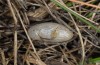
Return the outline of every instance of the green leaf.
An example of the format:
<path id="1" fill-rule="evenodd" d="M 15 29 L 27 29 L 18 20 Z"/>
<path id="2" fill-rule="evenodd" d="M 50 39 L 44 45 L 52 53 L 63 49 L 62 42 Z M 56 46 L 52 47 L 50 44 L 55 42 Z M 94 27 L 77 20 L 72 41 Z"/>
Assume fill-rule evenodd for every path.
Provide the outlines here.
<path id="1" fill-rule="evenodd" d="M 100 57 L 96 58 L 91 58 L 89 59 L 89 63 L 100 63 Z"/>
<path id="2" fill-rule="evenodd" d="M 85 16 L 88 18 L 90 18 L 93 14 L 93 12 L 89 13 Z"/>
<path id="3" fill-rule="evenodd" d="M 72 2 L 68 2 L 67 1 L 66 6 L 71 7 L 73 5 Z"/>

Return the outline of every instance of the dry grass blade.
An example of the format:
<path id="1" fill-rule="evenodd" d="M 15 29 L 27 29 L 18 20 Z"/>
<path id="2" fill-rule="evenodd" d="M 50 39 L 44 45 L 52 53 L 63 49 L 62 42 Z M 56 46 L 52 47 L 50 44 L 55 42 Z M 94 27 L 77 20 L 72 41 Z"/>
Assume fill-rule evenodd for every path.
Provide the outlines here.
<path id="1" fill-rule="evenodd" d="M 14 25 L 15 29 L 14 30 L 14 65 L 17 65 L 17 29 L 16 31 L 17 26 L 17 22 L 18 22 L 13 9 L 11 3 L 11 1 L 9 0 L 7 0 L 8 4 L 12 14 L 13 15 L 15 27 Z"/>
<path id="2" fill-rule="evenodd" d="M 4 53 L 3 49 L 2 51 L 0 47 L 0 53 L 2 58 L 1 61 L 2 59 L 2 64 L 5 65 L 7 65 L 6 60 Z"/>
<path id="3" fill-rule="evenodd" d="M 93 20 L 96 14 L 96 11 L 99 9 L 96 8 L 94 13 L 93 14 L 91 18 L 91 20 Z M 97 5 L 100 6 L 100 3 Z"/>
<path id="4" fill-rule="evenodd" d="M 39 65 L 40 65 L 42 61 L 41 60 L 32 42 L 32 41 L 29 36 L 24 24 L 22 19 L 21 18 L 21 17 L 18 11 L 16 10 L 18 9 L 15 9 L 19 18 L 23 28 L 26 34 L 26 36 L 27 36 L 30 43 L 33 49 L 35 54 L 36 54 L 36 59 L 38 63 L 39 61 Z M 14 7 L 15 7 L 15 6 L 14 5 Z M 40 61 L 41 61 L 41 62 L 40 63 Z"/>
<path id="5" fill-rule="evenodd" d="M 79 3 L 80 4 L 89 6 L 100 9 L 100 7 L 95 5 L 90 4 L 79 1 L 75 0 L 70 0 L 68 1 Z"/>
<path id="6" fill-rule="evenodd" d="M 68 63 L 68 65 L 73 65 L 70 61 L 66 56 L 65 52 L 63 51 L 61 47 L 60 48 L 65 58 Z"/>
<path id="7" fill-rule="evenodd" d="M 46 9 L 46 7 L 42 7 L 44 6 L 41 7 L 36 10 L 34 11 L 36 12 L 30 12 L 29 11 L 28 16 L 31 16 L 34 20 L 38 21 L 43 19 L 43 18 L 47 16 L 48 12 L 44 9 Z M 54 8 L 55 4 L 51 2 L 47 5 L 51 8 Z"/>
<path id="8" fill-rule="evenodd" d="M 49 9 L 57 9 L 55 5 L 53 2 L 50 2 L 49 4 L 46 4 L 44 0 L 42 0 L 44 4 L 47 6 L 42 6 L 41 7 L 35 10 L 35 12 L 29 12 L 27 13 L 28 16 L 32 17 L 32 20 L 40 21 L 44 18 L 50 13 L 52 14 L 50 11 L 48 11 Z M 68 2 L 65 0 L 65 2 Z M 48 9 L 48 10 L 47 10 Z"/>
<path id="9" fill-rule="evenodd" d="M 72 19 L 77 31 L 79 36 L 82 47 L 82 65 L 84 65 L 85 54 L 85 50 L 83 40 L 82 36 L 77 24 L 76 24 L 74 19 L 70 13 L 69 14 Z"/>

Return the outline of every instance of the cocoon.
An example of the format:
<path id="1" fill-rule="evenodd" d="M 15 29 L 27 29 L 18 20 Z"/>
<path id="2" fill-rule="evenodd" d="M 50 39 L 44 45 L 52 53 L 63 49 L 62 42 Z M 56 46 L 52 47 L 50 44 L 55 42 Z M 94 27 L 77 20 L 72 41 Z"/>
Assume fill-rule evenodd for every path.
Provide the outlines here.
<path id="1" fill-rule="evenodd" d="M 62 25 L 57 23 L 47 22 L 46 23 L 42 23 L 31 26 L 28 31 L 29 35 L 32 40 L 44 41 L 51 42 L 64 42 L 70 40 L 73 36 L 72 30 L 71 32 L 69 29 Z"/>

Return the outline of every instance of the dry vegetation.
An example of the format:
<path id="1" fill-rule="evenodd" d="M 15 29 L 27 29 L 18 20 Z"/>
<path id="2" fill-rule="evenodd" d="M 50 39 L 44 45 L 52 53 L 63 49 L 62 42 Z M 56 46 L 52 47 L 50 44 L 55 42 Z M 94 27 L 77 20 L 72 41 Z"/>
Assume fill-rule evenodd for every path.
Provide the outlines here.
<path id="1" fill-rule="evenodd" d="M 90 63 L 89 59 L 92 58 L 99 58 L 100 56 L 100 32 L 98 32 L 95 31 L 97 30 L 90 28 L 92 27 L 82 22 L 77 18 L 71 14 L 72 13 L 66 11 L 59 7 L 55 4 L 49 0 L 0 0 L 0 65 L 100 65 L 98 62 L 94 63 Z M 44 23 L 42 22 L 55 22 L 61 24 L 62 24 L 70 29 L 74 34 L 73 38 L 67 42 L 58 43 L 54 44 L 48 44 L 48 42 L 32 41 L 29 36 L 27 32 L 28 28 L 33 25 L 40 23 Z M 100 3 L 95 0 L 87 0 L 83 1 L 77 0 L 63 0 L 66 5 L 71 9 L 81 15 L 98 28 L 99 30 L 100 31 Z M 62 0 L 59 0 L 61 4 L 63 3 Z"/>

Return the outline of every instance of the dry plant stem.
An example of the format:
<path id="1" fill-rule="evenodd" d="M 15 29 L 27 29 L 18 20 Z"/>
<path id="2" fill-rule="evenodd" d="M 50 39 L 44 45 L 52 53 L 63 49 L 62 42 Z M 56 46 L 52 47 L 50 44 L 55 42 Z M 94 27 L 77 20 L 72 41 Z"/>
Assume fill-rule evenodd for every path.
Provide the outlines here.
<path id="1" fill-rule="evenodd" d="M 36 57 L 34 54 L 35 53 L 30 51 L 29 53 L 32 55 L 30 56 L 34 56 L 32 57 L 36 59 L 35 62 L 35 64 L 40 65 L 47 65 L 45 63 L 40 60 L 37 60 Z"/>
<path id="2" fill-rule="evenodd" d="M 45 11 L 45 6 L 44 8 L 42 7 L 40 8 L 34 11 L 36 12 L 32 13 L 34 12 L 29 12 L 27 15 L 32 17 L 37 20 L 40 19 L 41 20 L 42 19 L 48 14 L 46 10 Z M 53 8 L 55 4 L 54 4 L 51 2 L 47 5 L 51 7 L 49 8 Z"/>
<path id="3" fill-rule="evenodd" d="M 30 65 L 30 63 L 27 59 L 26 61 L 27 65 Z"/>
<path id="4" fill-rule="evenodd" d="M 23 17 L 23 19 L 25 22 L 25 24 L 29 25 L 29 20 L 27 16 L 26 12 L 22 11 L 21 13 Z"/>
<path id="5" fill-rule="evenodd" d="M 83 4 L 79 5 L 76 5 L 75 7 L 83 6 Z M 90 3 L 94 1 L 92 0 L 85 3 Z M 73 8 L 73 6 L 71 7 L 69 8 Z"/>
<path id="6" fill-rule="evenodd" d="M 90 44 L 99 49 L 100 49 L 100 46 L 97 45 L 88 40 L 87 40 Z"/>
<path id="7" fill-rule="evenodd" d="M 2 59 L 2 64 L 4 65 L 8 65 L 6 63 L 5 55 L 3 49 L 2 51 L 0 47 L 1 59 L 2 57 L 1 61 Z"/>
<path id="8" fill-rule="evenodd" d="M 91 38 L 94 39 L 99 43 L 100 41 L 98 37 L 96 36 L 94 36 L 96 35 L 92 33 L 87 30 L 83 29 L 88 35 L 90 35 Z M 96 44 L 95 42 L 94 44 Z M 97 43 L 97 45 L 98 45 L 98 44 Z"/>
<path id="9" fill-rule="evenodd" d="M 45 8 L 45 6 L 40 7 L 39 9 L 35 10 L 35 12 L 31 12 L 27 13 L 27 15 L 32 17 L 36 20 L 38 21 L 40 18 L 40 20 L 47 16 L 48 15 L 48 11 L 47 13 L 46 9 L 47 6 L 49 6 L 48 8 L 48 10 L 50 6 L 50 8 L 52 8 L 56 9 L 55 4 L 52 2 L 51 1 L 48 5 L 45 3 L 45 0 L 42 0 L 46 6 Z M 67 2 L 66 0 L 64 1 Z M 50 12 L 51 11 L 49 11 L 49 12 Z"/>
<path id="10" fill-rule="evenodd" d="M 72 65 L 66 56 L 65 52 L 63 51 L 61 47 L 60 48 L 65 58 L 68 63 L 68 65 Z"/>
<path id="11" fill-rule="evenodd" d="M 89 49 L 89 51 L 88 52 L 90 53 L 87 55 L 87 57 L 91 56 L 91 54 L 96 50 L 96 48 Z M 90 47 L 91 48 L 91 47 Z M 100 52 L 100 51 L 99 51 Z"/>
<path id="12" fill-rule="evenodd" d="M 21 17 L 18 11 L 16 10 L 18 9 L 15 9 L 19 18 L 20 21 L 24 30 L 29 41 L 34 51 L 34 54 L 35 52 L 37 59 L 36 57 L 37 62 L 40 61 L 42 62 L 34 46 L 31 39 L 30 38 L 26 29 L 22 19 L 21 18 Z M 14 7 L 15 7 L 15 6 L 14 5 Z"/>
<path id="13" fill-rule="evenodd" d="M 40 0 L 33 0 L 37 3 L 42 3 L 42 1 Z"/>
<path id="14" fill-rule="evenodd" d="M 100 49 L 100 46 L 96 45 L 89 40 L 86 40 L 95 47 Z M 85 37 L 82 38 L 85 39 Z"/>
<path id="15" fill-rule="evenodd" d="M 45 63 L 39 60 L 35 60 L 38 62 L 38 65 L 47 65 Z"/>
<path id="16" fill-rule="evenodd" d="M 38 54 L 40 54 L 44 51 L 46 51 L 48 49 L 61 45 L 59 44 L 51 46 L 50 46 L 44 49 L 40 49 L 42 50 L 38 51 Z"/>
<path id="17" fill-rule="evenodd" d="M 100 49 L 100 46 L 97 45 L 93 43 L 89 40 L 87 39 L 87 41 L 95 47 L 99 49 Z M 82 36 L 83 40 L 84 39 L 87 37 Z M 77 35 L 78 33 L 74 31 Z M 86 32 L 84 29 L 83 30 Z M 88 34 L 89 34 L 89 33 L 88 32 Z"/>
<path id="18" fill-rule="evenodd" d="M 29 36 L 26 29 L 24 24 L 21 18 L 19 12 L 18 14 L 18 10 L 17 12 L 18 16 L 21 22 L 23 28 L 28 38 L 28 39 L 31 44 L 33 49 L 37 56 L 38 56 L 35 48 L 32 42 L 32 41 Z M 39 58 L 38 57 L 38 59 L 39 59 Z"/>
<path id="19" fill-rule="evenodd" d="M 33 44 L 32 41 L 28 35 L 27 31 L 22 20 L 21 19 L 21 23 L 27 36 L 29 40 L 29 41 L 31 44 L 34 51 L 38 58 L 39 60 L 39 57 Z M 18 13 L 18 15 L 19 15 L 19 14 Z"/>
<path id="20" fill-rule="evenodd" d="M 91 49 L 93 48 L 93 45 L 92 45 L 86 50 L 85 54 L 86 53 L 90 52 L 89 54 L 87 55 L 91 54 L 91 51 L 90 53 Z"/>
<path id="21" fill-rule="evenodd" d="M 95 5 L 90 4 L 79 1 L 75 0 L 69 0 L 69 1 L 78 3 L 82 5 L 86 5 L 89 6 L 100 9 L 100 7 Z"/>
<path id="22" fill-rule="evenodd" d="M 65 52 L 66 54 L 71 53 L 77 51 L 81 49 L 81 47 L 79 47 L 74 49 L 73 49 L 67 52 Z M 87 45 L 86 48 L 91 47 L 91 45 Z"/>
<path id="23" fill-rule="evenodd" d="M 73 6 L 73 9 L 77 12 L 76 6 L 75 3 L 72 2 Z"/>
<path id="24" fill-rule="evenodd" d="M 82 64 L 84 64 L 85 52 L 84 44 L 83 41 L 81 33 L 76 23 L 75 22 L 75 21 L 71 14 L 69 12 L 69 14 L 72 19 L 77 31 L 78 31 L 78 33 L 82 47 Z"/>
<path id="25" fill-rule="evenodd" d="M 72 10 L 72 11 L 78 15 L 79 16 L 87 20 L 88 21 L 97 25 L 98 25 L 100 24 L 96 23 L 93 21 L 77 13 Z M 69 9 L 63 2 L 64 1 L 61 2 L 57 1 L 60 3 L 64 6 Z M 71 9 L 70 8 L 70 10 L 71 10 Z"/>
<path id="26" fill-rule="evenodd" d="M 14 62 L 15 60 L 14 65 L 17 65 L 17 31 L 15 31 L 14 34 Z"/>
<path id="27" fill-rule="evenodd" d="M 86 48 L 85 54 L 89 52 L 90 50 L 91 52 L 91 50 L 93 46 L 94 45 L 90 45 L 90 46 L 87 50 Z M 87 38 L 83 39 L 85 40 L 84 43 L 85 49 L 86 47 L 86 46 L 88 42 L 87 43 Z"/>
<path id="28" fill-rule="evenodd" d="M 93 20 L 96 14 L 96 12 L 98 9 L 96 7 L 95 12 L 95 14 L 94 12 L 91 18 L 91 20 Z M 97 5 L 100 6 L 100 3 Z"/>
<path id="29" fill-rule="evenodd" d="M 90 19 L 91 21 L 89 22 L 95 23 L 93 24 L 99 25 L 99 23 L 97 23 L 94 21 L 92 20 L 94 19 Z M 92 1 L 85 2 L 89 4 L 90 3 L 94 1 L 95 0 L 90 0 Z M 83 6 L 83 4 L 79 5 L 73 6 L 76 7 Z M 74 7 L 69 7 L 72 8 Z M 96 7 L 96 9 L 97 9 L 97 8 Z M 87 17 L 87 19 L 88 19 L 88 18 Z"/>
<path id="30" fill-rule="evenodd" d="M 78 65 L 77 60 L 75 58 L 70 52 L 66 46 L 66 50 L 68 51 L 68 55 L 69 53 L 70 55 L 76 64 L 77 65 Z M 65 53 L 66 55 L 66 52 Z"/>
<path id="31" fill-rule="evenodd" d="M 7 0 L 9 7 L 13 16 L 15 26 L 14 33 L 14 65 L 17 65 L 17 32 L 16 27 L 17 29 L 16 25 L 17 27 L 17 22 L 18 22 L 13 9 L 11 3 L 11 1 L 9 0 Z"/>
<path id="32" fill-rule="evenodd" d="M 57 20 L 55 15 L 53 15 L 53 14 L 48 6 L 44 0 L 42 0 L 46 7 L 47 7 L 48 11 L 52 17 L 56 20 Z M 52 2 L 51 1 L 51 3 L 52 3 Z M 54 3 L 54 5 L 55 5 L 55 4 Z M 48 14 L 48 13 L 47 12 L 47 14 Z"/>
<path id="33" fill-rule="evenodd" d="M 32 57 L 28 55 L 25 57 L 27 57 L 26 62 L 28 61 L 28 62 L 33 64 L 37 64 L 35 59 Z"/>
<path id="34" fill-rule="evenodd" d="M 24 58 L 23 63 L 24 65 L 25 60 L 27 63 L 27 58 L 28 54 L 31 44 L 30 44 L 27 49 L 25 54 L 23 58 Z"/>
<path id="35" fill-rule="evenodd" d="M 57 20 L 55 15 L 53 15 L 53 14 L 48 6 L 44 0 L 42 0 L 46 7 L 47 7 L 48 11 L 52 17 L 56 20 Z M 52 3 L 52 2 L 51 1 L 51 3 Z M 48 14 L 48 13 L 47 12 L 47 14 Z"/>
<path id="36" fill-rule="evenodd" d="M 73 29 L 63 21 L 59 16 L 55 16 L 52 12 L 48 6 L 45 2 L 46 1 L 42 0 L 47 8 L 48 10 L 48 11 L 53 18 L 59 23 L 64 25 L 71 30 Z M 65 2 L 67 2 L 66 0 Z"/>

